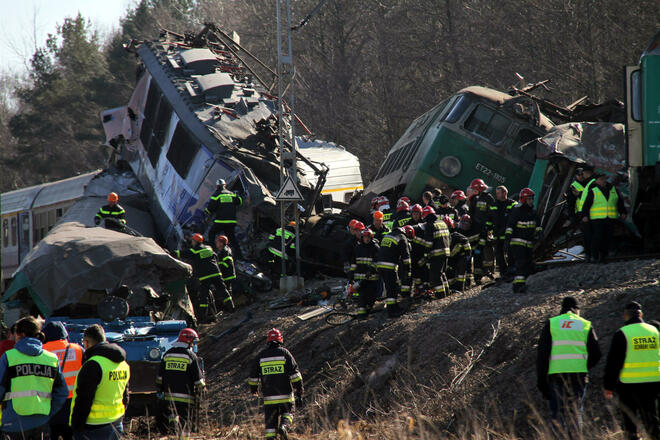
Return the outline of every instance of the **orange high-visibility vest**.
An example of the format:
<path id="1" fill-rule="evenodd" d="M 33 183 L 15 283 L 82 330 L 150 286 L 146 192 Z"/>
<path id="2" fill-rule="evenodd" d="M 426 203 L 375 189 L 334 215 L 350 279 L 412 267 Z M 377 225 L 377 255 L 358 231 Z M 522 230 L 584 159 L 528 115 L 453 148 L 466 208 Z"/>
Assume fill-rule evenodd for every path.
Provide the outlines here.
<path id="1" fill-rule="evenodd" d="M 69 392 L 67 399 L 72 399 L 75 382 L 78 374 L 82 366 L 83 349 L 80 345 L 63 340 L 56 340 L 43 344 L 43 349 L 55 354 L 58 358 L 58 362 L 66 382 Z M 66 352 L 66 363 L 64 358 Z"/>

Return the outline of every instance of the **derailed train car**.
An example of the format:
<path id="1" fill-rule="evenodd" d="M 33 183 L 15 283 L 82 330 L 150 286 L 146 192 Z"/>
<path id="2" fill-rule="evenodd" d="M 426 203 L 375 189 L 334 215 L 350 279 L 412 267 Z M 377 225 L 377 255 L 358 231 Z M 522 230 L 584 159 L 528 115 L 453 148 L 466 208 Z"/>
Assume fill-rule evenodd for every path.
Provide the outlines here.
<path id="1" fill-rule="evenodd" d="M 102 118 L 108 144 L 116 148 L 118 158 L 128 163 L 151 198 L 151 209 L 158 228 L 168 246 L 174 246 L 183 237 L 183 227 L 202 222 L 203 209 L 215 187 L 215 181 L 221 177 L 228 183 L 228 187 L 241 195 L 245 206 L 252 208 L 240 210 L 237 237 L 247 237 L 262 217 L 276 223 L 280 216 L 273 196 L 280 187 L 278 128 L 280 122 L 289 127 L 292 121 L 277 121 L 278 99 L 238 53 L 250 58 L 249 52 L 243 51 L 236 37 L 231 37 L 211 24 L 196 35 L 182 35 L 163 30 L 159 39 L 130 44 L 140 63 L 139 75 L 135 89 L 127 105 L 103 112 Z M 307 216 L 311 213 L 329 168 L 316 165 L 298 152 L 298 160 L 307 163 L 306 169 L 299 168 L 297 179 L 306 201 L 301 203 Z M 353 163 L 357 163 L 357 158 L 342 148 L 334 148 L 334 153 Z M 362 186 L 358 166 L 356 178 L 360 181 L 352 187 Z M 333 148 L 330 143 L 322 148 Z"/>

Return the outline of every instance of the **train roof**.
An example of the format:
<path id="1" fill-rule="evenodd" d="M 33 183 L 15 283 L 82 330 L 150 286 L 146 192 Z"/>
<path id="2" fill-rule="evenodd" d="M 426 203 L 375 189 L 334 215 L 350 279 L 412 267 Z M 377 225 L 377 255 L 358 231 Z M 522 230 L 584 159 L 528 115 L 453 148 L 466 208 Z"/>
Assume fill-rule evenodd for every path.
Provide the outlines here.
<path id="1" fill-rule="evenodd" d="M 513 99 L 520 98 L 517 96 L 512 96 L 506 93 L 493 89 L 481 86 L 472 86 L 461 89 L 457 94 L 465 93 L 469 93 L 486 99 L 501 105 Z M 550 119 L 539 110 L 539 126 L 548 131 L 555 125 Z"/>
<path id="2" fill-rule="evenodd" d="M 302 140 L 299 136 L 296 141 L 300 153 L 312 162 L 320 163 L 324 163 L 329 169 L 325 186 L 326 190 L 339 189 L 354 190 L 363 188 L 359 159 L 353 154 L 345 150 L 345 148 L 332 142 L 328 142 L 319 140 Z M 299 164 L 305 173 L 305 176 L 311 183 L 315 184 L 317 179 L 313 171 L 308 165 L 301 161 Z"/>
<path id="3" fill-rule="evenodd" d="M 85 187 L 89 182 L 100 170 L 96 170 L 91 172 L 61 180 L 28 187 L 1 194 L 0 206 L 2 215 L 33 209 L 44 206 L 48 206 L 69 200 L 77 199 L 83 196 Z"/>

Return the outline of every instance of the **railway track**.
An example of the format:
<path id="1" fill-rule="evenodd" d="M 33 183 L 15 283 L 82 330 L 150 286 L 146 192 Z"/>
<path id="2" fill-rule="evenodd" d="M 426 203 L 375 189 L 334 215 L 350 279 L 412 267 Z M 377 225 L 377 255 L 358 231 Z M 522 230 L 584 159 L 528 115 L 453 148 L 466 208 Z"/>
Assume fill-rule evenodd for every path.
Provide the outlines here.
<path id="1" fill-rule="evenodd" d="M 656 259 L 660 258 L 660 253 L 644 253 L 640 254 L 627 254 L 614 256 L 607 258 L 607 263 L 625 261 L 637 260 Z M 582 258 L 579 259 L 569 260 L 548 260 L 536 262 L 534 263 L 538 266 L 542 266 L 546 268 L 557 267 L 562 267 L 586 263 Z M 597 263 L 589 263 L 593 265 Z"/>

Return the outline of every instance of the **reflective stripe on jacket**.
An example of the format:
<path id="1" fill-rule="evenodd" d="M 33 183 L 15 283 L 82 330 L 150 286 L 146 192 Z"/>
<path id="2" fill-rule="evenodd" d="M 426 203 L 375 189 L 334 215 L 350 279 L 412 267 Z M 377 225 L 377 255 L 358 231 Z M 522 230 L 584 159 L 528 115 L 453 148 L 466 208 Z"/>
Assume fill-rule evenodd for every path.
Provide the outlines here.
<path id="1" fill-rule="evenodd" d="M 86 423 L 90 425 L 99 425 L 111 423 L 115 421 L 124 415 L 125 411 L 123 400 L 124 391 L 127 387 L 130 376 L 130 369 L 127 363 L 124 361 L 118 363 L 114 362 L 103 356 L 96 355 L 90 358 L 87 362 L 95 362 L 100 366 L 102 373 L 101 380 L 96 390 L 93 402 Z M 74 394 L 72 402 L 72 409 L 75 404 L 77 390 L 74 390 Z"/>
<path id="2" fill-rule="evenodd" d="M 592 191 L 594 195 L 594 200 L 589 213 L 589 218 L 593 220 L 598 219 L 603 219 L 607 218 L 616 219 L 618 216 L 617 208 L 618 202 L 618 194 L 614 186 L 610 189 L 609 197 L 606 199 L 600 188 L 597 185 L 593 187 Z"/>
<path id="3" fill-rule="evenodd" d="M 59 371 L 57 356 L 44 350 L 39 356 L 29 356 L 14 348 L 6 352 L 8 364 L 8 371 L 9 387 L 4 396 L 5 401 L 11 400 L 14 411 L 20 416 L 41 415 L 48 415 L 51 409 L 52 391 L 55 379 Z"/>
<path id="4" fill-rule="evenodd" d="M 43 349 L 48 351 L 56 355 L 58 359 L 60 370 L 62 371 L 69 393 L 67 399 L 72 398 L 76 379 L 82 365 L 83 350 L 80 345 L 63 340 L 56 340 L 43 344 Z"/>
<path id="5" fill-rule="evenodd" d="M 626 353 L 623 367 L 620 372 L 619 379 L 622 383 L 635 383 L 660 382 L 660 352 L 658 344 L 659 332 L 654 326 L 644 323 L 635 323 L 620 328 L 626 339 Z"/>
<path id="6" fill-rule="evenodd" d="M 549 319 L 552 344 L 548 374 L 569 373 L 585 373 L 588 371 L 587 364 L 588 353 L 587 348 L 587 342 L 591 326 L 590 321 L 584 319 L 573 313 L 569 312 Z"/>

